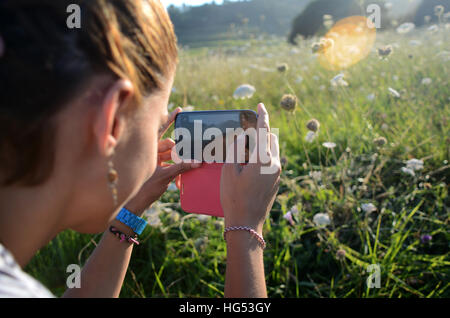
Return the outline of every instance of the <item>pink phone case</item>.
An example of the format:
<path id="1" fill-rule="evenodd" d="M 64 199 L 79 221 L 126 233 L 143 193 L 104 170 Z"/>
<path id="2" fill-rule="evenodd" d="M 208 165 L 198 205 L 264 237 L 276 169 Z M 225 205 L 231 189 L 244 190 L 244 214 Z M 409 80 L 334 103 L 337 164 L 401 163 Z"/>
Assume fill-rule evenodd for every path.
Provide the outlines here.
<path id="1" fill-rule="evenodd" d="M 202 214 L 220 217 L 224 216 L 223 210 L 220 201 L 220 184 L 221 174 L 223 163 L 203 163 L 202 167 L 185 172 L 181 176 L 181 183 L 180 194 L 181 208 L 186 212 L 191 213 Z"/>

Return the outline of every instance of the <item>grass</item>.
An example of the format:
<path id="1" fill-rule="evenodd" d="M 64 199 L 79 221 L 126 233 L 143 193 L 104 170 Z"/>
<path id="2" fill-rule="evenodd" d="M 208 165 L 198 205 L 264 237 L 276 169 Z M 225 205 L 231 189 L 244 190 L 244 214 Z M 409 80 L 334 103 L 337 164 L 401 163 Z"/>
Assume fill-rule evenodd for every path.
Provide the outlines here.
<path id="1" fill-rule="evenodd" d="M 283 158 L 282 183 L 275 203 L 264 228 L 264 235 L 269 245 L 265 253 L 265 270 L 269 297 L 449 297 L 449 199 L 448 195 L 450 140 L 449 30 L 442 27 L 440 31 L 432 34 L 422 31 L 401 35 L 387 32 L 378 35 L 376 47 L 393 43 L 395 52 L 387 59 L 382 61 L 373 51 L 365 60 L 343 72 L 350 86 L 333 88 L 329 81 L 338 73 L 323 69 L 310 51 L 311 41 L 305 41 L 296 50 L 276 38 L 252 40 L 237 46 L 229 43 L 208 48 L 183 50 L 171 102 L 181 106 L 194 105 L 196 110 L 209 109 L 255 108 L 258 102 L 263 101 L 270 112 L 271 126 L 279 128 L 281 154 Z M 167 192 L 151 210 L 152 226 L 148 226 L 142 236 L 142 245 L 135 249 L 120 297 L 223 297 L 226 254 L 225 244 L 222 238 L 223 220 L 186 214 L 179 207 L 177 192 Z M 70 263 L 84 264 L 100 236 L 82 235 L 66 230 L 40 251 L 26 267 L 27 271 L 60 296 L 65 289 L 66 268 Z M 250 99 L 236 100 L 232 99 L 233 90 L 245 82 L 256 87 L 256 94 Z M 298 96 L 299 104 L 295 113 L 288 113 L 279 107 L 281 97 L 288 93 Z M 321 124 L 317 138 L 311 143 L 305 141 L 306 122 L 315 117 Z M 368 288 L 367 281 L 370 274 L 367 270 L 370 264 L 378 264 L 380 269 L 380 288 Z M 413 176 L 402 171 L 406 161 L 413 158 L 424 160 L 423 169 L 415 171 Z M 313 221 L 313 215 L 327 212 L 331 221 L 327 227 L 319 227 Z M 286 73 L 276 72 L 276 65 L 287 62 L 289 69 Z M 389 86 L 400 92 L 401 98 L 393 98 L 388 90 Z M 381 147 L 372 142 L 379 137 L 386 138 L 387 143 Z M 371 203 L 377 210 L 365 212 L 361 205 Z M 294 211 L 292 224 L 283 217 L 289 210 Z M 331 150 L 322 145 L 326 141 L 333 141 L 337 146 Z M 421 237 L 426 234 L 433 236 L 429 243 L 421 243 Z M 422 85 L 422 78 L 432 78 L 432 84 Z M 409 40 L 420 40 L 422 45 L 412 46 Z M 374 93 L 373 101 L 367 97 Z"/>

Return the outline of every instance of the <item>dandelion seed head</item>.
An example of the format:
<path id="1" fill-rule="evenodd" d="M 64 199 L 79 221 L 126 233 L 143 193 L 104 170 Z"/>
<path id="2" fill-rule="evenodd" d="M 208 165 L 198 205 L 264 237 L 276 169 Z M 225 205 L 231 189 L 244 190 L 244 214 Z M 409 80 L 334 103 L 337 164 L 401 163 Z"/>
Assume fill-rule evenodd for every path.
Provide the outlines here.
<path id="1" fill-rule="evenodd" d="M 306 126 L 309 131 L 316 132 L 319 130 L 320 126 L 320 122 L 316 119 L 312 119 L 307 122 Z"/>
<path id="2" fill-rule="evenodd" d="M 277 66 L 277 68 L 278 72 L 283 73 L 287 72 L 289 69 L 288 64 L 284 63 Z"/>
<path id="3" fill-rule="evenodd" d="M 376 146 L 381 147 L 387 144 L 387 139 L 384 137 L 377 137 L 379 138 L 375 138 L 373 141 Z"/>
<path id="4" fill-rule="evenodd" d="M 280 104 L 281 108 L 289 112 L 291 112 L 295 111 L 297 104 L 297 97 L 291 94 L 285 94 L 282 98 L 280 102 Z"/>

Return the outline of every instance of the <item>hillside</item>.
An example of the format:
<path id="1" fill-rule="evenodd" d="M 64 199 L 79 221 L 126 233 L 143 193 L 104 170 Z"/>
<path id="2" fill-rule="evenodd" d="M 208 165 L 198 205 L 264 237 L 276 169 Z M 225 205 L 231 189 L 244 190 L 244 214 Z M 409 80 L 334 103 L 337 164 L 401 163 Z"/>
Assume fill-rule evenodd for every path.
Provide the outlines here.
<path id="1" fill-rule="evenodd" d="M 223 5 L 209 4 L 196 7 L 187 7 L 181 8 L 170 6 L 168 10 L 175 27 L 178 38 L 181 44 L 200 45 L 213 41 L 233 39 L 244 34 L 253 33 L 262 33 L 273 34 L 284 36 L 288 34 L 291 27 L 292 21 L 304 8 L 311 0 L 254 0 L 250 1 L 231 2 L 225 1 Z"/>

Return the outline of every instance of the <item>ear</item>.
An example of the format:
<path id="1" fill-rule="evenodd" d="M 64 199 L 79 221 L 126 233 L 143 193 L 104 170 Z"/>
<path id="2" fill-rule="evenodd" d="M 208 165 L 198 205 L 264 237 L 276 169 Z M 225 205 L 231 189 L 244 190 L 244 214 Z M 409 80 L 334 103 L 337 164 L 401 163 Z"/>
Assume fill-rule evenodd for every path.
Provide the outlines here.
<path id="1" fill-rule="evenodd" d="M 110 156 L 113 152 L 122 134 L 124 125 L 123 110 L 127 104 L 131 102 L 134 91 L 133 86 L 130 81 L 121 79 L 113 83 L 106 91 L 101 103 L 99 111 L 96 113 L 96 117 L 94 121 L 94 132 L 100 153 L 106 156 Z"/>

